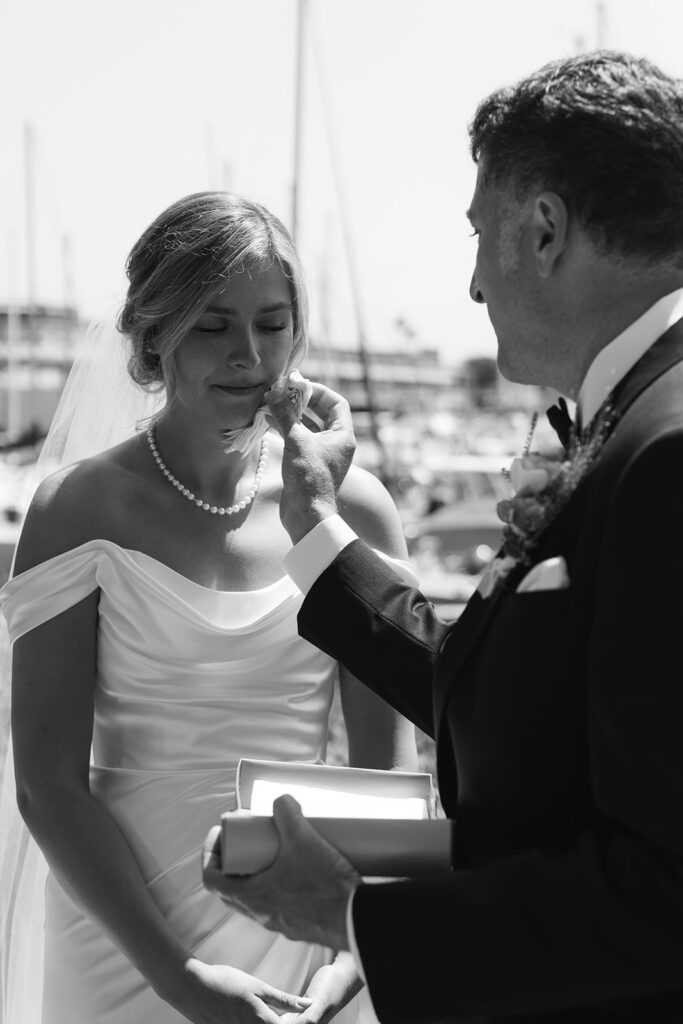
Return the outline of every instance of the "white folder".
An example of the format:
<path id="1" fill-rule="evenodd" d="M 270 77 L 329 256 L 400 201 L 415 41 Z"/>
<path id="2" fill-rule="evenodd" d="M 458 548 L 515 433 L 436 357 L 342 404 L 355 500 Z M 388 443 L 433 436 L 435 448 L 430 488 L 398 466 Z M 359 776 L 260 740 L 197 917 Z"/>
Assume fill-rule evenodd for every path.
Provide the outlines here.
<path id="1" fill-rule="evenodd" d="M 285 792 L 295 797 L 313 827 L 344 854 L 363 876 L 407 877 L 451 869 L 451 821 L 433 818 L 435 801 L 431 775 L 300 763 L 260 761 L 243 758 L 237 769 L 237 810 L 222 815 L 222 868 L 225 873 L 248 874 L 263 870 L 275 859 L 279 846 L 277 830 L 272 819 L 272 801 Z"/>

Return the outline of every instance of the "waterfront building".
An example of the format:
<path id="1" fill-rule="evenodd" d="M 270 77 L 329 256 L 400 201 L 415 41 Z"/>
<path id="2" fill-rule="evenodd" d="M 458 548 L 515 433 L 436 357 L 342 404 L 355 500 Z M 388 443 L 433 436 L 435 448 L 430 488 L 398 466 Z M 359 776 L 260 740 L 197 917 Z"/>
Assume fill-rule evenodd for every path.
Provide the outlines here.
<path id="1" fill-rule="evenodd" d="M 7 442 L 44 435 L 50 423 L 75 354 L 76 346 L 84 328 L 75 308 L 61 306 L 25 305 L 0 308 L 0 436 Z"/>

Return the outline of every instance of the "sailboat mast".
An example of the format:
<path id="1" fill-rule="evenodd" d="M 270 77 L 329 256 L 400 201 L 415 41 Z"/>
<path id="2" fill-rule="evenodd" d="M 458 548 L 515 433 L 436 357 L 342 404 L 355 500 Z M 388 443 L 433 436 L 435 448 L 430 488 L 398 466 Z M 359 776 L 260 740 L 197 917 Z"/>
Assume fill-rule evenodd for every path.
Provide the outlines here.
<path id="1" fill-rule="evenodd" d="M 25 122 L 24 128 L 25 218 L 27 303 L 30 308 L 34 307 L 36 300 L 35 231 L 35 142 L 33 128 L 30 122 Z"/>
<path id="2" fill-rule="evenodd" d="M 294 130 L 293 173 L 291 223 L 291 232 L 294 243 L 298 243 L 299 226 L 298 217 L 300 180 L 301 174 L 303 131 L 304 76 L 305 56 L 305 32 L 307 0 L 298 0 L 297 31 Z"/>
<path id="3" fill-rule="evenodd" d="M 325 128 L 340 219 L 350 285 L 356 321 L 358 350 L 370 428 L 370 434 L 378 454 L 377 474 L 389 489 L 391 481 L 388 469 L 388 461 L 380 433 L 378 421 L 378 406 L 375 383 L 372 373 L 366 326 L 366 316 L 351 226 L 351 219 L 343 180 L 342 161 L 335 131 L 333 112 L 318 40 L 314 30 L 315 26 L 311 26 L 311 34 L 316 71 L 324 114 Z"/>
<path id="4" fill-rule="evenodd" d="M 26 275 L 26 297 L 27 301 L 26 324 L 26 335 L 29 351 L 28 370 L 28 385 L 29 393 L 33 393 L 35 385 L 36 347 L 34 314 L 37 297 L 36 272 L 36 262 L 35 258 L 36 246 L 35 231 L 36 227 L 35 208 L 35 141 L 33 127 L 29 122 L 24 123 L 25 223 Z"/>
<path id="5" fill-rule="evenodd" d="M 8 232 L 7 243 L 7 354 L 6 373 L 7 395 L 7 434 L 10 442 L 18 436 L 21 426 L 21 394 L 17 371 L 18 367 L 19 329 L 16 301 L 15 264 L 17 249 L 17 234 L 14 228 L 10 227 Z"/>
<path id="6" fill-rule="evenodd" d="M 605 0 L 599 0 L 596 4 L 596 49 L 604 49 L 607 45 L 607 14 Z"/>

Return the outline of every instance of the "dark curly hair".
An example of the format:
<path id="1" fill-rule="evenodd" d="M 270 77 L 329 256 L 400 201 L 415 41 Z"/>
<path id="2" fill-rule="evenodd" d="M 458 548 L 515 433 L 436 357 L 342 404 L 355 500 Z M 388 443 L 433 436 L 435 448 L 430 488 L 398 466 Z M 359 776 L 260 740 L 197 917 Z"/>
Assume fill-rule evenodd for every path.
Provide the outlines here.
<path id="1" fill-rule="evenodd" d="M 471 153 L 476 162 L 483 158 L 484 183 L 507 192 L 520 202 L 535 188 L 557 192 L 602 254 L 643 264 L 683 267 L 683 82 L 667 75 L 650 61 L 619 52 L 604 50 L 550 63 L 514 86 L 496 91 L 480 103 L 470 127 Z"/>
<path id="2" fill-rule="evenodd" d="M 232 274 L 255 268 L 264 269 L 278 262 L 290 284 L 293 304 L 294 343 L 289 365 L 294 366 L 305 354 L 307 342 L 307 299 L 301 264 L 290 235 L 280 220 L 258 203 L 232 193 L 209 191 L 192 194 L 182 198 L 163 211 L 145 231 L 130 252 L 126 265 L 129 287 L 117 324 L 119 331 L 128 337 L 132 352 L 128 366 L 131 377 L 139 384 L 150 389 L 165 387 L 168 398 L 174 393 L 174 352 L 215 294 L 224 287 Z"/>

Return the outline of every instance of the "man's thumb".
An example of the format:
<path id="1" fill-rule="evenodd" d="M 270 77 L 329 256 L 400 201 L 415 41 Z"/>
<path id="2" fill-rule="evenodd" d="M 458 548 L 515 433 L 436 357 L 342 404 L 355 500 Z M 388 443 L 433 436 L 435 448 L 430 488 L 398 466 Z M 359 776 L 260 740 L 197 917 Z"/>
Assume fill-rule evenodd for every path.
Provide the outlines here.
<path id="1" fill-rule="evenodd" d="M 295 838 L 302 828 L 306 827 L 305 819 L 302 813 L 300 805 L 296 799 L 287 793 L 273 800 L 273 819 L 278 832 L 282 838 Z"/>

